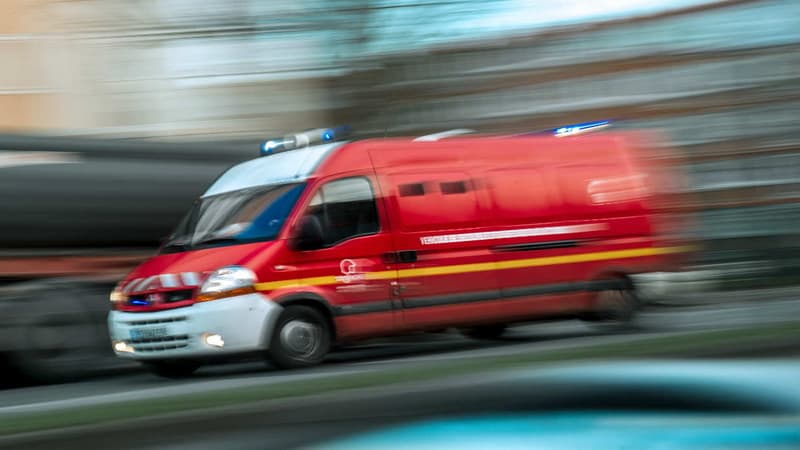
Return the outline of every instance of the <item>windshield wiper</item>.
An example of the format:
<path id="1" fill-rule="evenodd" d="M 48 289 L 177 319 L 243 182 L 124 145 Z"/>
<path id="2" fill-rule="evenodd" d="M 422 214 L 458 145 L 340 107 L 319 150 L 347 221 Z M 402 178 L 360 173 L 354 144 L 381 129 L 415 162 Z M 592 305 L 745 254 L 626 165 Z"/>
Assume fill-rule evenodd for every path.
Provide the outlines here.
<path id="1" fill-rule="evenodd" d="M 164 244 L 161 250 L 164 251 L 184 251 L 189 250 L 189 243 L 185 239 L 180 241 L 172 241 Z"/>
<path id="2" fill-rule="evenodd" d="M 240 240 L 234 237 L 228 236 L 221 236 L 213 237 L 214 236 L 199 240 L 193 243 L 194 246 L 212 244 L 231 243 L 240 242 Z"/>

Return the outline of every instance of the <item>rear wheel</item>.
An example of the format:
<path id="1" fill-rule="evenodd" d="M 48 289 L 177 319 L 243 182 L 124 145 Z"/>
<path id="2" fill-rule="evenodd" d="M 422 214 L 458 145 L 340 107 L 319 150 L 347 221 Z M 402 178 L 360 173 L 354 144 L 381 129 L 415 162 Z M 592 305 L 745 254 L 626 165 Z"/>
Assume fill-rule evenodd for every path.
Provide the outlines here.
<path id="1" fill-rule="evenodd" d="M 506 330 L 507 326 L 504 324 L 496 324 L 494 325 L 489 325 L 466 328 L 460 330 L 462 334 L 470 338 L 476 339 L 487 340 L 496 339 L 502 336 Z"/>
<path id="2" fill-rule="evenodd" d="M 153 361 L 143 362 L 142 364 L 146 370 L 156 375 L 167 378 L 182 378 L 190 376 L 200 367 L 200 363 L 193 361 L 168 361 Z"/>
<path id="3" fill-rule="evenodd" d="M 323 314 L 312 307 L 301 305 L 293 305 L 285 308 L 278 320 L 273 331 L 268 352 L 268 356 L 277 367 L 287 369 L 308 367 L 321 363 L 331 346 L 331 328 L 329 322 Z"/>
<path id="4" fill-rule="evenodd" d="M 626 280 L 621 282 L 619 288 L 598 292 L 595 301 L 595 310 L 583 319 L 605 328 L 625 329 L 632 326 L 641 307 L 641 304 L 630 281 Z"/>

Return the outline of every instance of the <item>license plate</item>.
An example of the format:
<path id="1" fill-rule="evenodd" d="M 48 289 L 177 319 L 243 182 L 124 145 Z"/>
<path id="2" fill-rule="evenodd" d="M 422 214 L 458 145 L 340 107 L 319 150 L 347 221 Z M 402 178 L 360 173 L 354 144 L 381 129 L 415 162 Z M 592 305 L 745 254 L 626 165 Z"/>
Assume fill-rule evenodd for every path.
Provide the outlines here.
<path id="1" fill-rule="evenodd" d="M 150 328 L 135 328 L 130 330 L 130 336 L 131 340 L 140 340 L 155 339 L 167 336 L 168 332 L 166 327 L 154 327 Z"/>

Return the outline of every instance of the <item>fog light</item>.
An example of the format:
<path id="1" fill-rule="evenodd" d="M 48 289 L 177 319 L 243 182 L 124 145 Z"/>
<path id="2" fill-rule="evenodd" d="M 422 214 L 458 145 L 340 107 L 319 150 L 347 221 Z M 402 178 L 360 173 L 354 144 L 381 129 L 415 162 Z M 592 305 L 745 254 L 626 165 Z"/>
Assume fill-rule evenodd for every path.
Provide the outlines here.
<path id="1" fill-rule="evenodd" d="M 133 347 L 122 341 L 116 341 L 118 342 L 114 342 L 113 347 L 115 351 L 122 353 L 133 353 L 134 351 Z"/>
<path id="2" fill-rule="evenodd" d="M 224 340 L 222 336 L 218 334 L 206 334 L 203 339 L 206 344 L 213 347 L 220 348 L 224 347 Z"/>

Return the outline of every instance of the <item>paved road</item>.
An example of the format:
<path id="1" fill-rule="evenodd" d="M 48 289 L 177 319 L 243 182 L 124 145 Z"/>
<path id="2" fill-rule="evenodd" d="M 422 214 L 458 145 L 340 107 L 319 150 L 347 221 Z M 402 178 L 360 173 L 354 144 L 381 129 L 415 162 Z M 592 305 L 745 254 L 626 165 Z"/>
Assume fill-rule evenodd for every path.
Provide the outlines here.
<path id="1" fill-rule="evenodd" d="M 407 366 L 416 362 L 540 352 L 581 347 L 588 344 L 625 342 L 645 335 L 667 335 L 685 332 L 743 327 L 795 320 L 800 316 L 800 296 L 790 291 L 781 291 L 777 294 L 765 294 L 763 298 L 751 295 L 745 300 L 709 305 L 652 307 L 641 315 L 638 329 L 632 332 L 618 333 L 593 328 L 577 321 L 569 321 L 528 325 L 513 328 L 502 341 L 476 341 L 467 339 L 454 332 L 413 336 L 381 342 L 375 342 L 333 353 L 322 366 L 301 371 L 281 372 L 273 370 L 260 361 L 227 365 L 203 367 L 191 380 L 167 380 L 142 372 L 132 365 L 93 379 L 69 384 L 0 390 L 0 414 L 36 410 L 64 404 L 87 404 L 128 399 L 137 399 L 221 387 L 266 384 L 300 378 L 323 378 L 331 375 Z"/>

